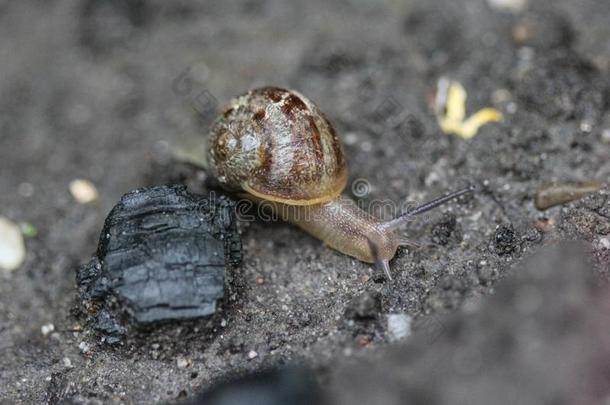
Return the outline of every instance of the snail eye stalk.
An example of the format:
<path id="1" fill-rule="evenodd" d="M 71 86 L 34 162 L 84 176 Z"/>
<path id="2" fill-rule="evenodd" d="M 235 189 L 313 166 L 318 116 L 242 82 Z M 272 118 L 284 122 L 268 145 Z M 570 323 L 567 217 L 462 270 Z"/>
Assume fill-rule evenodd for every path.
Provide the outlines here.
<path id="1" fill-rule="evenodd" d="M 384 226 L 389 230 L 395 229 L 405 224 L 413 217 L 429 211 L 447 202 L 455 199 L 463 195 L 475 191 L 475 185 L 469 185 L 466 187 L 457 191 L 430 201 L 423 204 L 405 213 L 394 219 L 387 222 Z"/>

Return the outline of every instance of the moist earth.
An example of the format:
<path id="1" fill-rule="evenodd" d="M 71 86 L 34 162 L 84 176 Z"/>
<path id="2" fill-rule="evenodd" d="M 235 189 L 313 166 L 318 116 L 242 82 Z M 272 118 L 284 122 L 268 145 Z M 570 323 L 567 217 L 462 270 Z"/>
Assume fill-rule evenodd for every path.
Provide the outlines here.
<path id="1" fill-rule="evenodd" d="M 607 187 L 578 200 L 540 211 L 533 205 L 537 189 L 551 182 L 607 181 L 610 176 L 609 3 L 592 0 L 533 2 L 519 12 L 503 12 L 484 0 L 289 2 L 278 1 L 32 1 L 0 2 L 0 49 L 3 73 L 0 79 L 0 215 L 34 225 L 39 233 L 26 241 L 28 255 L 22 267 L 0 277 L 0 403 L 156 403 L 189 399 L 227 379 L 250 372 L 294 364 L 307 364 L 324 392 L 338 403 L 400 403 L 401 398 L 428 403 L 488 403 L 499 398 L 524 403 L 557 402 L 597 403 L 608 396 L 607 331 L 599 331 L 607 304 L 610 255 L 610 206 Z M 228 271 L 224 297 L 215 318 L 156 324 L 132 330 L 118 346 L 103 344 L 100 333 L 83 320 L 75 271 L 92 258 L 106 217 L 125 192 L 147 186 L 182 183 L 198 195 L 222 194 L 206 171 L 184 161 L 201 161 L 201 149 L 214 116 L 230 98 L 262 84 L 294 88 L 319 105 L 343 140 L 350 175 L 346 192 L 366 207 L 402 206 L 404 201 L 423 202 L 472 181 L 480 191 L 411 223 L 405 235 L 423 245 L 420 249 L 402 249 L 391 263 L 394 280 L 390 283 L 370 266 L 333 251 L 289 224 L 271 223 L 241 215 L 242 264 Z M 440 77 L 458 80 L 467 91 L 467 116 L 486 106 L 502 111 L 504 121 L 483 126 L 469 141 L 440 131 L 432 106 Z M 77 177 L 90 180 L 100 193 L 97 202 L 79 205 L 70 195 L 68 184 Z M 402 314 L 412 318 L 412 335 L 390 345 L 389 314 Z M 567 247 L 550 254 L 546 250 L 568 239 L 582 247 L 566 257 Z M 582 377 L 580 389 L 568 390 L 575 374 Z M 41 328 L 53 323 L 54 331 L 43 334 Z"/>

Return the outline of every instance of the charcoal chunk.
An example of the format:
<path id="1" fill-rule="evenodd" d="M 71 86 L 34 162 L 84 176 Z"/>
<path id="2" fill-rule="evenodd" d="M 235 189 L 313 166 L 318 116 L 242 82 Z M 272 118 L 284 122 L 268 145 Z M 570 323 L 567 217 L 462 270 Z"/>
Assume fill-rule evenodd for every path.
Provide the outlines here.
<path id="1" fill-rule="evenodd" d="M 107 217 L 101 233 L 96 256 L 78 271 L 77 280 L 83 301 L 95 310 L 94 327 L 114 338 L 122 332 L 123 328 L 112 324 L 114 320 L 111 314 L 126 314 L 137 323 L 195 318 L 213 314 L 216 309 L 216 302 L 224 296 L 225 265 L 238 265 L 241 258 L 241 242 L 237 231 L 232 201 L 213 194 L 205 198 L 189 193 L 184 186 L 173 185 L 134 190 L 124 195 Z"/>
<path id="2" fill-rule="evenodd" d="M 509 254 L 513 252 L 517 249 L 518 241 L 513 228 L 511 225 L 500 225 L 496 230 L 494 237 L 494 244 L 495 250 L 498 255 L 505 255 Z"/>

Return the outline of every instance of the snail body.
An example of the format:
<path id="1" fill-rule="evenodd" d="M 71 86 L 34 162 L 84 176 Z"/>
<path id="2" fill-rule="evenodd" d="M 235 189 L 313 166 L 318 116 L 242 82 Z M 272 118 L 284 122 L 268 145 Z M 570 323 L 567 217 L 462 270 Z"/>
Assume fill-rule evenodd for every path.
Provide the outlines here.
<path id="1" fill-rule="evenodd" d="M 232 100 L 212 126 L 208 146 L 209 160 L 213 173 L 224 188 L 271 207 L 283 219 L 296 225 L 336 250 L 365 262 L 380 263 L 389 278 L 389 260 L 393 258 L 400 245 L 415 245 L 394 231 L 411 217 L 426 211 L 472 190 L 470 187 L 430 202 L 391 221 L 381 221 L 359 208 L 350 198 L 341 195 L 347 183 L 347 167 L 342 146 L 332 125 L 318 107 L 298 92 L 274 87 L 266 87 L 253 90 Z"/>
<path id="2" fill-rule="evenodd" d="M 350 198 L 344 195 L 340 195 L 329 202 L 311 205 L 290 205 L 274 202 L 264 202 L 265 208 L 271 208 L 282 220 L 292 223 L 323 242 L 329 247 L 366 263 L 377 263 L 381 257 L 389 261 L 395 254 L 399 246 L 406 244 L 415 244 L 404 240 L 396 233 L 387 231 L 385 223 L 378 220 L 367 212 L 363 210 Z M 375 243 L 375 247 L 371 249 L 370 243 Z"/>

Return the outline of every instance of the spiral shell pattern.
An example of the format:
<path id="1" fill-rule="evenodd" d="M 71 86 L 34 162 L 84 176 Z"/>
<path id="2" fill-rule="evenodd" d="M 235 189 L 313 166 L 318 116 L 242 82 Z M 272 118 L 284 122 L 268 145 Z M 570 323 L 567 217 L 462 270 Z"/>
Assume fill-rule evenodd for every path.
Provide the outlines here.
<path id="1" fill-rule="evenodd" d="M 333 127 L 318 107 L 298 92 L 275 87 L 257 88 L 234 99 L 214 123 L 210 135 L 209 151 L 211 166 L 221 184 L 229 190 L 243 190 L 257 198 L 293 205 L 311 205 L 331 201 L 340 194 L 346 185 L 347 169 L 342 147 Z"/>

